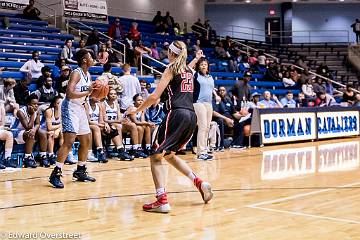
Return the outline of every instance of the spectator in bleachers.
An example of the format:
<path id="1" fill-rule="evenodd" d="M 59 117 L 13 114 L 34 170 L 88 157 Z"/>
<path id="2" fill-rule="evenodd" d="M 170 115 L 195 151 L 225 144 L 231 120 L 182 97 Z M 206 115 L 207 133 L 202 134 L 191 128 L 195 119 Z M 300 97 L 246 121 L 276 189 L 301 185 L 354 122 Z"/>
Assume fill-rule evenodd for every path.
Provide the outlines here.
<path id="1" fill-rule="evenodd" d="M 168 42 L 164 42 L 163 44 L 163 48 L 161 50 L 159 54 L 160 54 L 160 60 L 165 64 L 169 64 L 168 53 L 169 48 L 169 44 Z"/>
<path id="2" fill-rule="evenodd" d="M 217 123 L 219 127 L 220 133 L 219 149 L 217 150 L 223 151 L 225 146 L 224 142 L 225 138 L 224 136 L 225 134 L 225 130 L 228 129 L 232 129 L 234 126 L 235 121 L 234 123 L 233 115 L 235 112 L 234 107 L 230 98 L 227 94 L 226 88 L 224 86 L 220 86 L 218 89 L 218 96 L 221 98 L 213 98 L 213 120 Z"/>
<path id="3" fill-rule="evenodd" d="M 24 18 L 32 20 L 36 20 L 40 21 L 43 20 L 39 17 L 41 13 L 38 8 L 37 9 L 34 5 L 34 0 L 29 0 L 29 5 L 23 10 L 23 14 Z"/>
<path id="4" fill-rule="evenodd" d="M 0 141 L 5 142 L 4 151 L 4 159 L 3 157 L 1 161 L 0 159 L 0 169 L 5 169 L 6 166 L 13 167 L 18 167 L 14 165 L 14 164 L 11 160 L 11 155 L 13 147 L 13 136 L 11 132 L 6 128 L 5 127 L 5 116 L 6 118 L 5 107 L 4 105 L 1 101 L 0 106 Z"/>
<path id="5" fill-rule="evenodd" d="M 145 118 L 145 111 L 141 112 L 140 112 L 135 115 L 129 115 L 130 120 L 134 123 L 136 124 L 138 130 L 139 136 L 139 141 L 140 143 L 145 142 L 145 152 L 148 156 L 150 154 L 151 146 L 151 130 L 155 128 L 155 124 L 151 122 L 147 122 Z M 140 106 L 143 102 L 143 98 L 142 98 L 141 94 L 137 94 L 133 97 L 134 107 L 129 107 L 132 108 L 136 108 Z"/>
<path id="6" fill-rule="evenodd" d="M 269 91 L 265 91 L 263 95 L 264 99 L 259 102 L 259 107 L 262 108 L 281 108 L 283 107 L 281 103 L 278 99 L 274 93 L 271 100 L 271 93 Z"/>
<path id="7" fill-rule="evenodd" d="M 94 51 L 94 50 L 89 47 L 86 47 L 86 43 L 85 40 L 81 39 L 79 42 L 79 44 L 78 48 L 76 48 L 75 52 L 76 52 L 75 54 L 80 50 L 84 48 L 90 53 L 93 59 L 97 59 L 96 58 Z"/>
<path id="8" fill-rule="evenodd" d="M 160 60 L 160 55 L 158 50 L 157 43 L 156 41 L 153 41 L 151 45 L 151 49 L 150 47 L 151 53 L 151 57 L 157 60 Z"/>
<path id="9" fill-rule="evenodd" d="M 108 31 L 108 37 L 109 35 L 112 39 L 117 40 L 119 41 L 124 39 L 125 35 L 122 25 L 120 23 L 120 19 L 118 18 L 116 18 L 115 21 L 110 27 Z"/>
<path id="10" fill-rule="evenodd" d="M 162 14 L 161 16 L 161 11 L 157 11 L 157 13 L 154 17 L 152 21 L 152 23 L 156 26 L 160 24 L 160 23 L 163 19 Z"/>
<path id="11" fill-rule="evenodd" d="M 296 106 L 296 101 L 292 98 L 294 98 L 292 91 L 289 91 L 285 94 L 287 95 L 280 100 L 280 101 L 283 107 L 286 108 L 295 108 Z"/>
<path id="12" fill-rule="evenodd" d="M 65 65 L 61 67 L 61 72 L 60 76 L 56 79 L 55 84 L 55 88 L 58 93 L 63 97 L 65 97 L 66 92 L 68 83 L 70 79 L 71 70 L 69 66 Z"/>
<path id="13" fill-rule="evenodd" d="M 151 83 L 146 83 L 146 90 L 147 90 L 150 95 L 151 93 L 151 87 L 152 89 Z"/>
<path id="14" fill-rule="evenodd" d="M 360 20 L 358 19 L 356 19 L 354 23 L 351 26 L 356 36 L 356 43 L 359 43 L 360 39 Z"/>
<path id="15" fill-rule="evenodd" d="M 299 81 L 300 77 L 300 75 L 297 70 L 294 66 L 295 65 L 291 65 L 289 69 L 290 77 L 293 81 L 295 84 Z"/>
<path id="16" fill-rule="evenodd" d="M 307 101 L 304 93 L 302 92 L 301 91 L 298 95 L 298 97 L 296 101 L 296 106 L 299 107 L 307 107 Z"/>
<path id="17" fill-rule="evenodd" d="M 174 34 L 177 36 L 181 36 L 185 33 L 184 32 L 181 28 L 180 24 L 176 22 L 174 25 Z"/>
<path id="18" fill-rule="evenodd" d="M 266 61 L 267 59 L 263 51 L 261 49 L 258 53 L 258 58 L 257 56 L 258 63 L 260 67 L 266 67 Z"/>
<path id="19" fill-rule="evenodd" d="M 233 47 L 233 43 L 232 40 L 230 36 L 226 36 L 226 37 L 222 42 L 223 48 L 230 53 L 232 50 L 234 46 Z"/>
<path id="20" fill-rule="evenodd" d="M 164 22 L 162 19 L 158 25 L 156 25 L 155 29 L 155 33 L 159 34 L 164 35 L 168 33 L 168 27 Z"/>
<path id="21" fill-rule="evenodd" d="M 317 93 L 317 97 L 315 101 L 315 106 L 322 107 L 326 106 L 330 106 L 335 103 L 336 103 L 336 100 L 331 96 L 324 91 L 322 92 Z"/>
<path id="22" fill-rule="evenodd" d="M 252 51 L 251 50 L 250 55 L 248 59 L 248 62 L 250 65 L 252 67 L 258 64 L 258 60 L 257 56 L 258 58 L 258 53 L 256 51 Z"/>
<path id="23" fill-rule="evenodd" d="M 107 50 L 107 48 L 106 44 L 101 44 L 101 47 L 99 51 L 98 56 L 97 58 L 101 65 L 103 65 L 107 63 L 108 62 L 109 54 Z"/>
<path id="24" fill-rule="evenodd" d="M 14 88 L 13 90 L 14 92 L 14 96 L 17 104 L 18 104 L 21 106 L 25 106 L 26 104 L 26 98 L 30 96 L 30 92 L 28 89 L 28 82 L 32 81 L 31 80 L 31 76 L 28 72 L 25 77 L 20 80 Z"/>
<path id="25" fill-rule="evenodd" d="M 122 68 L 123 68 L 124 75 L 119 78 L 120 83 L 123 85 L 123 90 L 122 94 L 120 98 L 120 109 L 124 112 L 126 111 L 128 107 L 132 106 L 133 102 L 132 101 L 133 96 L 138 93 L 141 93 L 141 88 L 140 83 L 137 77 L 133 75 L 131 75 L 131 68 L 129 64 L 124 64 Z"/>
<path id="26" fill-rule="evenodd" d="M 109 54 L 108 58 L 108 62 L 111 66 L 116 67 L 121 67 L 123 65 L 122 61 L 118 58 L 117 54 L 114 50 L 112 46 L 112 42 L 110 39 L 106 44 L 108 54 Z"/>
<path id="27" fill-rule="evenodd" d="M 86 49 L 91 49 L 94 53 L 95 57 L 99 56 L 98 55 L 99 46 L 100 42 L 98 31 L 95 29 L 93 29 L 91 33 L 88 36 L 85 46 Z"/>
<path id="28" fill-rule="evenodd" d="M 43 86 L 34 92 L 34 94 L 38 96 L 39 102 L 47 103 L 49 104 L 58 96 L 58 92 L 53 88 L 53 81 L 51 77 L 48 77 L 45 81 Z"/>
<path id="29" fill-rule="evenodd" d="M 67 39 L 66 41 L 65 39 L 65 44 L 61 52 L 61 58 L 65 59 L 66 64 L 77 64 L 77 61 L 73 60 L 74 54 L 73 56 L 72 47 L 72 41 L 71 39 Z"/>
<path id="30" fill-rule="evenodd" d="M 167 10 L 166 14 L 163 19 L 165 24 L 169 27 L 168 28 L 172 29 L 174 27 L 174 23 L 175 23 L 174 19 Z"/>
<path id="31" fill-rule="evenodd" d="M 33 51 L 32 54 L 32 59 L 27 61 L 20 69 L 20 72 L 30 73 L 32 77 L 32 78 L 36 79 L 40 77 L 41 75 L 41 70 L 44 66 L 44 65 L 39 59 L 39 52 L 37 51 Z"/>
<path id="32" fill-rule="evenodd" d="M 305 62 L 305 56 L 299 56 L 299 57 L 295 63 L 296 65 L 304 69 L 307 69 L 308 67 L 306 63 Z"/>
<path id="33" fill-rule="evenodd" d="M 141 91 L 140 93 L 144 101 L 145 100 L 148 98 L 149 94 L 148 90 L 147 89 L 147 84 L 146 80 L 142 79 L 141 81 L 140 79 L 140 85 Z"/>
<path id="34" fill-rule="evenodd" d="M 251 87 L 249 84 L 249 83 L 251 79 L 251 72 L 247 71 L 248 72 L 245 72 L 242 80 L 237 80 L 235 84 L 232 89 L 232 92 L 234 96 L 236 96 L 239 101 L 249 101 L 251 94 L 250 96 Z"/>
<path id="35" fill-rule="evenodd" d="M 52 70 L 52 77 L 55 79 L 59 77 L 61 73 L 61 67 L 66 65 L 65 59 L 64 59 L 60 57 L 60 58 L 55 61 L 55 65 L 53 65 Z"/>
<path id="36" fill-rule="evenodd" d="M 121 138 L 120 145 L 122 142 L 122 133 L 130 133 L 132 142 L 131 151 L 128 153 L 136 158 L 145 158 L 149 156 L 142 151 L 141 147 L 143 132 L 137 128 L 136 124 L 132 122 L 127 118 L 122 118 L 121 115 L 119 106 L 117 102 L 117 94 L 114 89 L 110 89 L 109 93 L 106 100 L 104 101 L 104 105 L 103 109 L 105 110 L 104 118 L 104 122 L 108 124 L 110 128 L 118 130 L 119 135 Z M 124 153 L 124 148 L 120 146 L 117 146 L 120 154 L 120 152 Z"/>
<path id="37" fill-rule="evenodd" d="M 196 42 L 192 47 L 192 53 L 194 54 L 191 54 L 195 57 L 197 52 L 200 50 L 201 50 L 201 43 L 199 39 L 197 39 Z"/>
<path id="38" fill-rule="evenodd" d="M 140 66 L 140 56 L 142 55 L 151 56 L 152 53 L 150 48 L 146 47 L 143 43 L 144 42 L 140 41 L 136 44 L 135 51 L 135 56 L 134 60 L 135 62 L 135 66 L 141 67 Z M 150 59 L 143 57 L 142 59 L 143 63 L 144 63 L 149 66 L 150 64 Z M 143 70 L 147 72 L 148 70 L 147 68 L 143 68 L 145 69 Z"/>
<path id="39" fill-rule="evenodd" d="M 332 81 L 328 80 L 327 80 L 325 84 L 326 93 L 332 96 L 334 95 L 334 88 L 332 84 Z"/>
<path id="40" fill-rule="evenodd" d="M 59 140 L 59 145 L 62 145 L 63 141 L 63 135 L 61 129 L 62 129 L 61 124 L 61 107 L 62 97 L 58 96 L 53 98 L 50 104 L 49 108 L 46 109 L 42 117 L 39 133 L 47 136 L 47 158 L 49 161 L 50 165 L 55 164 L 56 160 L 56 156 L 54 153 L 55 138 Z"/>
<path id="41" fill-rule="evenodd" d="M 313 90 L 312 80 L 313 79 L 309 78 L 306 83 L 302 85 L 302 91 L 305 95 L 306 98 L 313 98 L 317 95 L 316 94 Z"/>
<path id="42" fill-rule="evenodd" d="M 305 68 L 301 73 L 298 83 L 299 86 L 301 86 L 306 83 L 308 79 L 312 79 L 312 76 L 309 72 L 309 68 Z"/>
<path id="43" fill-rule="evenodd" d="M 198 128 L 197 137 L 197 144 L 196 142 L 197 150 L 197 158 L 200 160 L 209 160 L 213 158 L 212 156 L 208 154 L 208 150 L 209 150 L 207 142 L 213 113 L 212 104 L 212 98 L 214 86 L 214 81 L 213 77 L 209 73 L 209 62 L 204 58 L 201 49 L 196 54 L 196 59 L 199 59 L 196 64 L 195 69 L 196 72 L 194 76 L 194 109 L 197 116 L 197 124 Z"/>
<path id="44" fill-rule="evenodd" d="M 141 34 L 138 30 L 138 23 L 134 22 L 131 25 L 130 30 L 128 34 L 128 38 L 133 41 L 136 41 L 137 42 L 141 40 Z"/>
<path id="45" fill-rule="evenodd" d="M 272 62 L 271 64 L 270 62 L 268 69 L 265 74 L 264 79 L 268 80 L 267 81 L 279 82 L 281 81 L 280 72 L 279 74 L 279 69 L 278 65 L 274 62 Z"/>
<path id="46" fill-rule="evenodd" d="M 252 97 L 250 103 L 249 101 L 247 105 L 249 109 L 254 109 L 259 107 L 259 105 L 261 94 L 257 92 L 255 92 L 250 96 Z"/>
<path id="47" fill-rule="evenodd" d="M 46 66 L 42 67 L 41 71 L 42 75 L 36 80 L 37 89 L 41 88 L 44 84 L 45 80 L 50 77 L 51 77 L 52 73 L 51 68 L 49 66 Z"/>
<path id="48" fill-rule="evenodd" d="M 329 77 L 330 70 L 329 69 L 327 65 L 323 63 L 320 63 L 319 67 L 316 69 L 316 73 L 320 75 L 325 77 Z"/>
<path id="49" fill-rule="evenodd" d="M 350 106 L 354 104 L 356 100 L 356 97 L 351 84 L 347 84 L 346 87 L 346 89 L 344 93 L 343 92 L 343 97 L 342 102 L 346 102 Z"/>
<path id="50" fill-rule="evenodd" d="M 16 85 L 16 80 L 12 78 L 9 78 L 4 80 L 4 92 L 5 110 L 7 113 L 10 112 L 14 114 L 16 117 L 16 114 L 19 109 L 19 105 L 17 102 L 16 104 L 16 100 L 14 92 L 14 88 Z"/>
<path id="51" fill-rule="evenodd" d="M 282 81 L 284 85 L 284 87 L 292 87 L 296 85 L 296 82 L 291 78 L 290 73 L 288 70 L 286 70 L 281 73 Z"/>
<path id="52" fill-rule="evenodd" d="M 313 84 L 313 90 L 316 94 L 321 92 L 325 92 L 326 91 L 326 87 L 324 82 L 322 78 L 318 77 L 317 77 L 313 83 L 312 86 Z"/>
<path id="53" fill-rule="evenodd" d="M 15 140 L 18 144 L 25 144 L 25 152 L 24 163 L 25 167 L 36 168 L 37 165 L 32 155 L 33 149 L 36 139 L 38 135 L 38 130 L 40 126 L 40 114 L 38 111 L 38 99 L 35 94 L 31 94 L 26 101 L 26 105 L 20 109 L 17 113 L 17 118 L 12 128 L 13 135 Z M 41 139 L 40 142 L 41 154 L 46 156 L 46 139 Z M 42 165 L 48 165 L 44 157 L 45 163 Z"/>
<path id="54" fill-rule="evenodd" d="M 220 60 L 227 61 L 228 66 L 227 71 L 232 72 L 236 71 L 235 70 L 234 61 L 233 61 L 231 56 L 229 52 L 224 49 L 223 44 L 221 41 L 218 41 L 215 47 L 215 57 L 219 59 Z"/>

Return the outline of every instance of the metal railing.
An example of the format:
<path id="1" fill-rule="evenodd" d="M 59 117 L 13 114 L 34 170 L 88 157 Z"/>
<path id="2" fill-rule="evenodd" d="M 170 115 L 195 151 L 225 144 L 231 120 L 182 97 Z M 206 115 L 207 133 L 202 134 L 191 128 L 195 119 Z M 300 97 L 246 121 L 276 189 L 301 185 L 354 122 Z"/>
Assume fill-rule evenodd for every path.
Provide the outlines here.
<path id="1" fill-rule="evenodd" d="M 45 13 L 45 15 L 46 15 L 50 18 L 54 18 L 54 24 L 56 28 L 57 24 L 56 26 L 57 20 L 56 21 L 57 16 L 57 13 L 55 9 L 51 7 L 50 7 L 47 5 L 37 1 L 36 4 L 38 4 L 43 7 L 47 9 L 52 11 L 53 13 L 53 15 Z M 54 4 L 56 5 L 59 3 Z M 52 5 L 54 5 L 53 3 Z"/>
<path id="2" fill-rule="evenodd" d="M 154 58 L 153 58 L 146 54 L 140 54 L 140 75 L 143 75 L 143 67 L 145 67 L 149 69 L 153 72 L 155 72 L 159 74 L 161 74 L 163 73 L 159 71 L 153 67 L 148 65 L 143 62 L 143 59 L 144 57 L 161 65 L 164 67 L 167 67 L 167 65 L 159 61 Z"/>
<path id="3" fill-rule="evenodd" d="M 81 37 L 83 35 L 88 37 L 88 34 L 82 31 L 81 30 L 69 25 L 67 25 L 67 29 L 69 33 L 69 29 L 71 29 L 78 32 L 79 36 Z M 112 48 L 110 49 L 117 53 L 124 56 L 124 64 L 125 62 L 125 54 L 124 54 L 116 49 Z M 100 42 L 102 44 L 106 44 L 101 41 Z"/>
<path id="4" fill-rule="evenodd" d="M 343 84 L 326 77 L 323 76 L 311 71 L 308 71 L 310 74 L 323 79 L 327 81 L 329 81 L 334 84 L 340 87 L 345 88 L 346 88 L 346 85 Z M 282 65 L 289 66 L 294 66 L 294 67 L 303 71 L 305 70 L 305 69 L 299 66 L 295 65 L 291 63 L 282 63 Z M 359 93 L 360 93 L 357 89 L 351 88 L 354 92 Z M 341 91 L 334 89 L 334 91 L 339 92 L 337 93 L 342 93 Z"/>
<path id="5" fill-rule="evenodd" d="M 350 30 L 306 30 L 284 31 L 273 31 L 267 34 L 264 29 L 254 28 L 235 25 L 231 25 L 213 24 L 214 28 L 219 35 L 227 35 L 233 38 L 237 38 L 249 40 L 260 41 L 266 41 L 268 38 L 271 42 L 275 40 L 281 42 L 284 40 L 290 39 L 294 43 L 320 43 L 324 42 L 345 43 L 343 42 L 350 43 Z"/>
<path id="6" fill-rule="evenodd" d="M 99 34 L 109 40 L 111 40 L 120 45 L 123 47 L 123 54 L 122 52 L 117 50 L 113 48 L 111 49 L 123 56 L 123 61 L 125 64 L 126 60 L 126 45 L 123 43 L 117 40 L 113 39 L 109 36 L 99 31 Z M 72 18 L 68 18 L 67 20 L 66 18 L 66 23 L 67 31 L 71 26 L 71 30 L 72 29 L 76 31 L 79 31 L 79 35 L 84 32 L 74 27 L 69 24 L 71 24 L 70 21 L 73 21 L 89 29 L 89 30 L 93 30 L 96 29 L 92 27 L 87 25 L 80 21 L 76 20 Z M 86 35 L 87 37 L 87 34 Z"/>

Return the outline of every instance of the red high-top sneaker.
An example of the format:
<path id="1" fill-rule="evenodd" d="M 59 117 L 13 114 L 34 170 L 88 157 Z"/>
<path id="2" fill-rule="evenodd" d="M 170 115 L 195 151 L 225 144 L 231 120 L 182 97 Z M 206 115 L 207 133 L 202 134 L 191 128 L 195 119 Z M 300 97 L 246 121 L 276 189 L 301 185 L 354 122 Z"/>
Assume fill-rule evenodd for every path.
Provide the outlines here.
<path id="1" fill-rule="evenodd" d="M 157 201 L 155 201 L 155 202 L 143 205 L 143 210 L 149 212 L 166 213 L 168 213 L 171 209 L 169 204 L 167 200 L 167 195 L 168 194 L 164 193 L 158 196 L 157 197 Z"/>
<path id="2" fill-rule="evenodd" d="M 211 185 L 209 183 L 202 180 L 198 177 L 197 176 L 194 180 L 194 184 L 197 188 L 201 194 L 202 197 L 205 203 L 209 202 L 212 198 L 213 197 L 213 193 L 211 189 Z"/>

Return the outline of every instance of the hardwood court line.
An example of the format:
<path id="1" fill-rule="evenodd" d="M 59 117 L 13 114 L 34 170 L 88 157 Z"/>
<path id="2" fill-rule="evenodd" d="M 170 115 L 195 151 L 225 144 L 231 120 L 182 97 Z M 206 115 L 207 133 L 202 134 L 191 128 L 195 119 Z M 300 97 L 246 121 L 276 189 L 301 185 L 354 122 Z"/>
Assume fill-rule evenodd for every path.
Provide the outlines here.
<path id="1" fill-rule="evenodd" d="M 266 211 L 282 213 L 294 215 L 298 216 L 309 217 L 326 220 L 330 220 L 340 222 L 350 223 L 355 224 L 360 224 L 360 222 L 358 221 L 347 219 L 331 217 L 324 216 L 318 215 L 309 214 L 305 213 L 292 211 L 281 210 L 270 208 L 258 207 L 246 206 L 253 209 L 258 209 Z"/>
<path id="2" fill-rule="evenodd" d="M 345 188 L 353 186 L 358 185 L 360 184 L 360 182 L 354 182 L 356 183 L 352 183 L 336 187 L 337 188 L 328 188 L 320 190 L 310 192 L 299 194 L 294 195 L 292 196 L 279 198 L 271 200 L 264 201 L 256 203 L 250 205 L 246 205 L 246 207 L 252 208 L 260 206 L 274 203 L 278 203 L 290 200 L 292 200 L 308 196 L 315 195 L 321 193 L 330 191 L 341 188 Z"/>

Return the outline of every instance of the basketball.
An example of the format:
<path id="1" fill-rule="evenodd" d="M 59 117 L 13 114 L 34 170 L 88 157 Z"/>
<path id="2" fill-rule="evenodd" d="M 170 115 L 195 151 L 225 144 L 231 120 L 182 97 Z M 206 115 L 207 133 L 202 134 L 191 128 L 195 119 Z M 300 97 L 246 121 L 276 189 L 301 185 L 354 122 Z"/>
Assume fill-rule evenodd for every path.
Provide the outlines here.
<path id="1" fill-rule="evenodd" d="M 101 99 L 105 98 L 108 94 L 109 90 L 109 86 L 107 81 L 106 80 L 98 79 L 92 83 L 93 90 L 91 94 L 91 97 L 97 99 L 101 100 Z"/>

